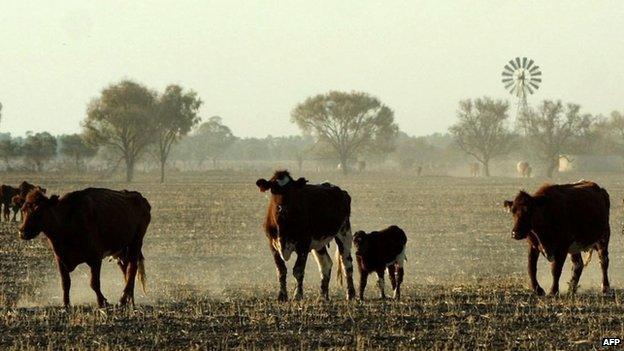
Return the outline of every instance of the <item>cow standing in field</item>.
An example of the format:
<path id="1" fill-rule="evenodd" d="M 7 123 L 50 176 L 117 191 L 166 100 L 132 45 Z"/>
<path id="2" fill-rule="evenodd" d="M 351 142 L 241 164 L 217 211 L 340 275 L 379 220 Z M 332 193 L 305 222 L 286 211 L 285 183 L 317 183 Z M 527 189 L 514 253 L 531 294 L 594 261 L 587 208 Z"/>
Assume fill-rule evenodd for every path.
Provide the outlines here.
<path id="1" fill-rule="evenodd" d="M 71 283 L 70 274 L 80 263 L 87 263 L 91 270 L 90 286 L 96 293 L 98 305 L 102 308 L 108 304 L 100 289 L 100 271 L 103 258 L 110 256 L 117 259 L 125 280 L 125 287 L 120 301 L 121 305 L 134 304 L 134 285 L 137 274 L 145 290 L 144 258 L 142 252 L 143 239 L 151 219 L 149 202 L 139 193 L 131 191 L 116 191 L 107 189 L 90 188 L 69 193 L 60 198 L 54 194 L 48 199 L 40 189 L 34 189 L 27 195 L 23 206 L 24 220 L 19 229 L 20 237 L 25 240 L 34 239 L 41 231 L 45 234 L 53 250 L 61 277 L 63 292 L 63 301 L 65 306 L 70 305 L 69 292 Z"/>
<path id="2" fill-rule="evenodd" d="M 531 288 L 537 295 L 543 295 L 544 291 L 537 282 L 536 267 L 540 251 L 550 262 L 553 279 L 550 295 L 558 294 L 560 276 L 567 254 L 571 255 L 572 265 L 572 277 L 569 284 L 571 293 L 575 293 L 584 266 L 581 252 L 596 250 L 598 254 L 602 271 L 602 289 L 604 293 L 608 292 L 610 287 L 607 273 L 609 264 L 608 249 L 610 234 L 609 216 L 610 202 L 608 192 L 591 181 L 581 181 L 577 183 L 558 185 L 545 185 L 532 195 L 521 191 L 513 201 L 505 201 L 504 205 L 513 214 L 514 222 L 512 237 L 517 240 L 525 239 L 529 242 L 528 263 L 528 270 Z"/>
<path id="3" fill-rule="evenodd" d="M 473 177 L 478 177 L 480 172 L 480 164 L 475 162 L 473 162 L 469 164 L 470 175 Z"/>
<path id="4" fill-rule="evenodd" d="M 3 219 L 7 222 L 11 220 L 10 215 L 13 209 L 13 216 L 12 221 L 16 221 L 17 212 L 19 212 L 19 207 L 16 207 L 11 199 L 19 194 L 19 189 L 8 185 L 0 185 L 0 197 L 2 208 Z"/>
<path id="5" fill-rule="evenodd" d="M 374 271 L 378 277 L 378 286 L 380 290 L 381 298 L 385 300 L 384 281 L 384 273 L 387 268 L 388 273 L 394 293 L 394 298 L 400 300 L 400 288 L 403 281 L 404 271 L 403 265 L 406 259 L 405 252 L 407 238 L 404 231 L 400 228 L 396 226 L 391 226 L 383 230 L 372 232 L 368 234 L 362 231 L 355 232 L 353 239 L 356 252 L 356 259 L 360 275 L 359 294 L 360 299 L 364 300 L 364 293 L 367 282 L 368 275 Z"/>
<path id="6" fill-rule="evenodd" d="M 520 177 L 527 178 L 531 178 L 532 168 L 530 165 L 527 161 L 519 161 L 517 165 L 517 172 Z"/>
<path id="7" fill-rule="evenodd" d="M 328 183 L 317 185 L 308 185 L 305 178 L 294 180 L 287 171 L 277 171 L 270 180 L 260 179 L 255 183 L 263 193 L 270 190 L 271 195 L 264 226 L 277 269 L 280 285 L 278 300 L 287 301 L 286 279 L 287 269 L 285 263 L 295 251 L 297 258 L 292 272 L 297 282 L 295 299 L 303 298 L 303 283 L 305 267 L 308 255 L 311 249 L 318 264 L 321 275 L 321 294 L 325 299 L 329 299 L 329 284 L 332 265 L 332 261 L 327 251 L 330 241 L 335 240 L 338 248 L 338 273 L 340 278 L 346 272 L 347 288 L 347 299 L 352 299 L 355 295 L 351 250 L 352 237 L 350 223 L 350 207 L 351 199 L 348 193 Z"/>

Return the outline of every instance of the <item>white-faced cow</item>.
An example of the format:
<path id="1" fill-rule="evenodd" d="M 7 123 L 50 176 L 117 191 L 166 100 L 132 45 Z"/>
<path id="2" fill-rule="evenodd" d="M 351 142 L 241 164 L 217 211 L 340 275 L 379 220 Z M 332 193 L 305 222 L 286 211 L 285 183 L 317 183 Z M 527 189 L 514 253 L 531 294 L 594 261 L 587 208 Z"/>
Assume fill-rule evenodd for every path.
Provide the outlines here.
<path id="1" fill-rule="evenodd" d="M 287 269 L 285 263 L 295 251 L 297 258 L 292 272 L 297 282 L 295 299 L 303 298 L 303 281 L 306 262 L 309 252 L 313 252 L 321 273 L 321 294 L 326 300 L 329 296 L 329 283 L 332 265 L 332 261 L 327 251 L 330 241 L 335 240 L 338 248 L 338 277 L 346 272 L 347 288 L 347 298 L 352 299 L 355 295 L 353 280 L 353 266 L 351 254 L 352 235 L 350 224 L 350 208 L 351 198 L 347 192 L 328 183 L 317 185 L 309 185 L 304 177 L 294 180 L 287 171 L 277 171 L 270 180 L 260 179 L 255 183 L 263 193 L 270 190 L 271 196 L 264 225 L 278 273 L 280 288 L 278 299 L 283 301 L 287 300 L 286 279 Z"/>
<path id="2" fill-rule="evenodd" d="M 513 201 L 505 201 L 504 205 L 513 214 L 514 224 L 511 235 L 515 240 L 527 239 L 529 245 L 528 258 L 528 270 L 531 289 L 538 295 L 545 294 L 536 277 L 536 266 L 540 252 L 550 261 L 553 279 L 550 295 L 558 294 L 560 276 L 567 254 L 571 255 L 572 265 L 572 277 L 569 284 L 571 293 L 575 293 L 584 266 L 581 252 L 594 250 L 598 252 L 602 273 L 602 288 L 605 293 L 609 291 L 609 282 L 607 274 L 609 262 L 608 249 L 610 234 L 609 214 L 610 202 L 608 192 L 591 181 L 581 181 L 577 183 L 558 185 L 545 185 L 532 195 L 521 191 Z"/>
<path id="3" fill-rule="evenodd" d="M 139 193 L 132 191 L 117 191 L 106 189 L 90 188 L 69 193 L 60 198 L 55 195 L 47 198 L 40 189 L 34 188 L 26 197 L 22 209 L 24 216 L 23 222 L 19 229 L 20 237 L 25 240 L 34 239 L 41 231 L 45 234 L 54 253 L 61 277 L 64 305 L 69 306 L 69 292 L 71 284 L 70 274 L 80 263 L 87 263 L 91 270 L 91 287 L 96 294 L 98 305 L 102 307 L 108 304 L 100 289 L 100 271 L 103 258 L 110 256 L 116 258 L 124 276 L 125 286 L 120 302 L 123 305 L 130 303 L 134 304 L 134 285 L 137 274 L 144 287 L 144 260 L 142 252 L 143 239 L 151 219 L 149 202 Z"/>

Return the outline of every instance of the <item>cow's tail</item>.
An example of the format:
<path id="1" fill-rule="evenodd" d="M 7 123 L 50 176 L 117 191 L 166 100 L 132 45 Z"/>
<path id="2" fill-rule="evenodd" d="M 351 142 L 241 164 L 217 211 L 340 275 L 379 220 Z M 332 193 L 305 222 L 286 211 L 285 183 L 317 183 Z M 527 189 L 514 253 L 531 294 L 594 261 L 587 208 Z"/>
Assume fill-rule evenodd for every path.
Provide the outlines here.
<path id="1" fill-rule="evenodd" d="M 592 256 L 594 249 L 590 249 L 587 256 L 585 257 L 584 264 L 583 266 L 586 267 L 588 266 L 592 259 Z"/>
<path id="2" fill-rule="evenodd" d="M 337 267 L 337 271 L 336 275 L 338 283 L 341 287 L 344 285 L 343 278 L 345 274 L 344 273 L 344 266 L 343 266 L 339 249 L 336 249 L 336 257 Z"/>
<path id="3" fill-rule="evenodd" d="M 138 266 L 137 275 L 141 284 L 142 288 L 144 294 L 146 294 L 146 284 L 147 286 L 146 278 L 144 261 L 145 261 L 144 257 L 141 252 L 138 264 Z"/>

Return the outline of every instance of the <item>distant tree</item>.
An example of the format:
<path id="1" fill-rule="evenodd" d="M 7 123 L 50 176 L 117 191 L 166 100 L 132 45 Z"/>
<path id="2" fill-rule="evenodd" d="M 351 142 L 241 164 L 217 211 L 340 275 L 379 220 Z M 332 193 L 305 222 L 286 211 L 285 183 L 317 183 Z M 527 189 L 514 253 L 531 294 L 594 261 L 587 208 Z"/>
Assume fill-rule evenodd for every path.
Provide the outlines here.
<path id="1" fill-rule="evenodd" d="M 317 140 L 331 146 L 342 166 L 343 173 L 349 173 L 348 162 L 363 152 L 382 145 L 391 145 L 398 132 L 398 127 L 394 122 L 394 114 L 392 110 L 383 104 L 376 98 L 361 92 L 348 93 L 335 91 L 310 97 L 295 107 L 291 114 L 292 120 L 305 133 L 311 133 Z M 388 148 L 381 151 L 387 152 Z"/>
<path id="2" fill-rule="evenodd" d="M 45 164 L 57 155 L 57 139 L 47 132 L 43 132 L 41 133 L 31 134 L 26 137 L 22 150 L 23 155 L 26 160 L 34 165 L 36 171 L 39 172 L 43 171 Z"/>
<path id="3" fill-rule="evenodd" d="M 531 110 L 526 113 L 521 115 L 518 121 L 519 127 L 528 137 L 538 154 L 539 158 L 543 160 L 547 166 L 547 176 L 551 177 L 558 168 L 560 155 L 568 148 L 570 148 L 574 136 L 579 135 L 587 121 L 580 115 L 580 105 L 569 103 L 565 106 L 559 101 L 544 100 L 537 110 Z"/>
<path id="4" fill-rule="evenodd" d="M 171 85 L 166 88 L 164 93 L 158 98 L 158 111 L 156 115 L 156 154 L 160 164 L 160 181 L 164 183 L 165 173 L 165 166 L 173 145 L 179 141 L 181 137 L 187 134 L 193 127 L 199 123 L 201 119 L 197 116 L 197 112 L 202 103 L 194 91 L 184 92 L 180 86 L 175 85 Z"/>
<path id="5" fill-rule="evenodd" d="M 10 137 L 0 140 L 0 158 L 4 161 L 6 169 L 11 171 L 12 167 L 11 164 L 11 160 L 17 157 L 21 156 L 21 149 L 20 144 L 15 141 L 16 140 Z"/>
<path id="6" fill-rule="evenodd" d="M 86 142 L 83 136 L 79 134 L 73 134 L 69 135 L 63 135 L 59 137 L 59 153 L 71 160 L 72 160 L 77 171 L 82 168 L 84 160 L 94 157 L 97 154 L 98 148 Z"/>
<path id="7" fill-rule="evenodd" d="M 222 157 L 224 153 L 232 144 L 236 139 L 229 127 L 223 124 L 220 116 L 213 116 L 208 121 L 201 124 L 197 130 L 193 137 L 194 143 L 194 152 L 197 160 L 201 163 L 207 158 L 211 159 L 213 164 L 213 168 L 217 169 L 217 160 Z"/>
<path id="8" fill-rule="evenodd" d="M 466 100 L 460 102 L 459 106 L 458 117 L 459 121 L 448 129 L 453 136 L 458 146 L 467 154 L 471 156 L 482 165 L 486 176 L 490 176 L 490 171 L 489 164 L 492 159 L 508 154 L 511 149 L 513 138 L 511 131 L 507 128 L 506 123 L 508 116 L 509 103 L 502 100 L 494 100 L 488 97 Z"/>
<path id="9" fill-rule="evenodd" d="M 436 147 L 432 145 L 423 137 L 412 137 L 400 131 L 400 135 L 397 141 L 396 151 L 393 154 L 401 169 L 406 170 L 413 170 L 422 165 L 426 161 L 430 161 L 435 158 L 436 154 L 439 152 Z"/>
<path id="10" fill-rule="evenodd" d="M 125 162 L 126 166 L 126 181 L 131 182 L 134 177 L 134 170 L 137 161 L 151 143 L 155 142 L 156 120 L 156 93 L 142 85 L 132 81 L 126 80 L 110 86 L 102 91 L 100 96 L 91 102 L 87 111 L 87 116 L 83 123 L 85 139 L 92 145 L 111 145 Z"/>

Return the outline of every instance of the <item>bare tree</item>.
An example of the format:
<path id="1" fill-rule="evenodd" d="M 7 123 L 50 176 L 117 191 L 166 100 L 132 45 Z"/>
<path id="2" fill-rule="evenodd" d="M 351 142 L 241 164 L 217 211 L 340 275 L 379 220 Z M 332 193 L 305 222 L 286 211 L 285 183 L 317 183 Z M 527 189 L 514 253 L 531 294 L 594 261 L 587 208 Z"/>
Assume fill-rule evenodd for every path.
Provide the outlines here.
<path id="1" fill-rule="evenodd" d="M 536 150 L 539 158 L 545 162 L 547 167 L 546 172 L 548 177 L 552 177 L 553 173 L 558 169 L 560 155 L 571 146 L 574 136 L 579 135 L 583 130 L 590 127 L 586 124 L 592 122 L 580 114 L 580 105 L 569 103 L 564 106 L 561 101 L 544 100 L 537 110 L 531 110 L 519 117 L 518 125 L 525 133 Z"/>
<path id="2" fill-rule="evenodd" d="M 513 140 L 513 135 L 507 127 L 506 123 L 508 116 L 509 103 L 502 100 L 494 100 L 488 97 L 478 99 L 460 101 L 458 115 L 459 121 L 449 129 L 459 147 L 466 153 L 482 164 L 486 176 L 490 176 L 490 171 L 489 164 L 492 159 L 509 153 Z"/>

